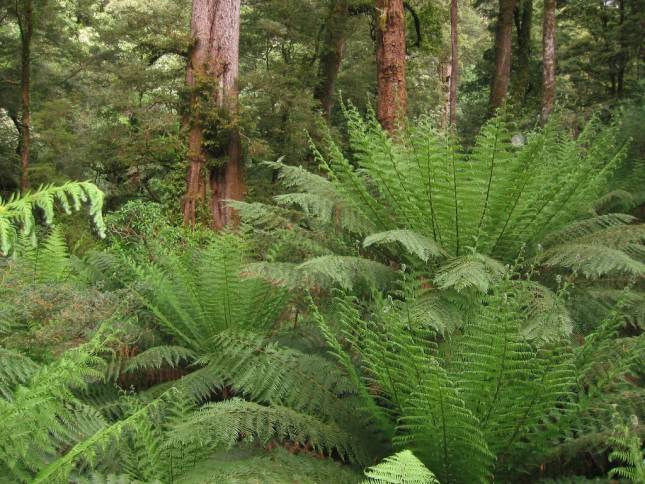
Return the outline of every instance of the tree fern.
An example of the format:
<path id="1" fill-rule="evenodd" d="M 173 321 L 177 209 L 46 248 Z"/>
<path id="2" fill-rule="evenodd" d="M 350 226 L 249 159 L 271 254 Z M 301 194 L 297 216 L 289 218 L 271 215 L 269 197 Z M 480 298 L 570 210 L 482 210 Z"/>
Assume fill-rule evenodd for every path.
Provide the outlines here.
<path id="1" fill-rule="evenodd" d="M 160 262 L 134 268 L 138 281 L 133 287 L 141 297 L 144 303 L 157 319 L 164 330 L 178 338 L 188 347 L 203 353 L 208 351 L 212 338 L 220 332 L 229 328 L 265 328 L 271 325 L 283 309 L 288 297 L 286 292 L 258 279 L 243 278 L 241 273 L 246 261 L 246 255 L 242 239 L 232 235 L 221 235 L 205 249 L 193 251 L 182 256 L 166 255 Z"/>
<path id="2" fill-rule="evenodd" d="M 468 317 L 462 333 L 454 332 L 443 342 L 442 332 L 414 317 L 416 290 L 407 291 L 379 304 L 364 316 L 345 298 L 336 299 L 335 310 L 328 316 L 340 324 L 338 339 L 324 320 L 322 325 L 333 353 L 345 367 L 353 367 L 354 380 L 362 381 L 366 398 L 372 398 L 377 407 L 369 411 L 375 416 L 385 415 L 384 430 L 389 423 L 395 427 L 394 445 L 400 448 L 411 449 L 436 475 L 441 482 L 487 482 L 493 478 L 510 478 L 531 465 L 529 457 L 546 451 L 549 439 L 562 437 L 564 430 L 548 424 L 573 418 L 576 410 L 576 357 L 567 339 L 567 332 L 555 327 L 540 337 L 526 333 L 529 326 L 526 291 L 531 287 L 528 281 L 518 284 L 509 272 L 481 301 Z M 362 402 L 363 409 L 370 410 L 370 405 Z M 382 422 L 383 416 L 373 421 Z"/>
<path id="3" fill-rule="evenodd" d="M 13 249 L 19 232 L 35 240 L 35 231 L 36 221 L 34 212 L 37 208 L 42 211 L 46 225 L 53 223 L 55 209 L 58 204 L 67 213 L 80 210 L 84 203 L 89 204 L 89 213 L 101 238 L 105 235 L 105 227 L 102 216 L 103 194 L 95 185 L 89 182 L 68 182 L 60 186 L 46 185 L 35 192 L 28 192 L 20 196 L 15 195 L 4 201 L 0 198 L 0 252 L 6 255 Z"/>

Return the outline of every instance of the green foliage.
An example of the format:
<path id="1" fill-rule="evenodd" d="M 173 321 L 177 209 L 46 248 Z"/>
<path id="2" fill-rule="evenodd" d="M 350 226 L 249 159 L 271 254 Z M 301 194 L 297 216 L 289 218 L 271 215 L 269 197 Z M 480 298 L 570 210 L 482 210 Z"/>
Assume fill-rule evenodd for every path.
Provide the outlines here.
<path id="1" fill-rule="evenodd" d="M 51 283 L 63 281 L 69 274 L 71 268 L 67 245 L 58 227 L 54 226 L 45 240 L 42 241 L 35 246 L 23 236 L 19 240 L 19 246 L 17 250 L 17 255 L 20 265 L 22 265 L 30 275 L 27 277 L 37 283 Z"/>
<path id="2" fill-rule="evenodd" d="M 610 462 L 618 463 L 622 465 L 610 469 L 609 478 L 623 478 L 633 482 L 640 482 L 645 481 L 645 458 L 641 439 L 635 431 L 633 427 L 638 426 L 638 419 L 634 417 L 631 427 L 623 423 L 616 426 L 615 433 L 610 438 L 610 443 L 613 449 L 609 456 Z"/>
<path id="3" fill-rule="evenodd" d="M 226 484 L 232 484 L 242 482 L 253 482 L 305 484 L 331 483 L 344 484 L 356 484 L 360 479 L 360 474 L 349 467 L 328 459 L 321 459 L 303 452 L 296 454 L 285 449 L 279 447 L 268 452 L 245 448 L 216 453 L 200 463 L 176 481 L 185 484 L 195 484 L 207 482 L 216 482 Z"/>
<path id="4" fill-rule="evenodd" d="M 24 385 L 38 369 L 38 365 L 29 358 L 15 351 L 0 347 L 0 394 L 6 400 L 11 400 L 13 394 L 13 390 L 19 385 Z"/>
<path id="5" fill-rule="evenodd" d="M 412 452 L 405 450 L 387 458 L 381 463 L 366 470 L 365 473 L 369 479 L 365 480 L 363 484 L 434 484 L 438 483 L 434 475 L 416 458 Z"/>
<path id="6" fill-rule="evenodd" d="M 35 242 L 36 226 L 35 209 L 41 209 L 44 221 L 48 225 L 53 223 L 56 204 L 66 213 L 80 210 L 83 203 L 87 203 L 89 207 L 89 213 L 100 236 L 105 237 L 105 227 L 102 216 L 103 199 L 104 195 L 95 185 L 89 182 L 68 182 L 59 186 L 45 186 L 34 192 L 29 192 L 20 196 L 13 196 L 6 201 L 0 200 L 0 252 L 6 255 L 15 247 L 19 232 Z"/>
<path id="7" fill-rule="evenodd" d="M 144 304 L 154 315 L 164 331 L 176 337 L 189 348 L 203 353 L 209 350 L 213 337 L 228 328 L 250 328 L 257 329 L 270 327 L 283 310 L 288 298 L 286 293 L 261 280 L 242 277 L 242 271 L 248 257 L 243 241 L 235 236 L 225 234 L 218 237 L 204 249 L 193 250 L 181 255 L 166 254 L 156 263 L 134 266 L 133 270 L 138 282 L 132 287 L 140 296 Z"/>
<path id="8" fill-rule="evenodd" d="M 472 149 L 462 150 L 455 138 L 435 129 L 429 120 L 421 120 L 394 140 L 384 132 L 372 114 L 365 120 L 351 105 L 344 109 L 352 158 L 347 157 L 329 135 L 322 143 L 324 150 L 313 146 L 314 154 L 327 178 L 279 162 L 267 164 L 278 171 L 284 186 L 298 191 L 274 198 L 279 207 L 257 204 L 234 203 L 243 217 L 259 231 L 273 237 L 272 258 L 251 267 L 257 274 L 290 287 L 300 284 L 309 287 L 328 287 L 331 282 L 346 288 L 353 287 L 355 268 L 360 266 L 364 279 L 371 269 L 373 283 L 384 284 L 379 265 L 339 264 L 357 256 L 356 238 L 365 238 L 359 256 L 390 265 L 394 261 L 429 271 L 437 287 L 446 290 L 486 292 L 504 272 L 503 264 L 523 260 L 546 272 L 554 268 L 592 278 L 643 275 L 643 230 L 634 217 L 623 214 L 585 214 L 604 191 L 607 182 L 625 156 L 625 144 L 618 141 L 616 124 L 606 127 L 593 118 L 575 141 L 565 134 L 561 121 L 555 118 L 543 129 L 531 133 L 525 146 L 515 147 L 511 141 L 512 126 L 504 112 L 484 125 Z M 390 242 L 400 243 L 410 255 L 391 251 Z M 298 263 L 293 254 L 300 254 L 307 261 Z M 299 206 L 299 213 L 285 206 Z"/>
<path id="9" fill-rule="evenodd" d="M 71 350 L 53 364 L 36 369 L 31 369 L 28 381 L 14 389 L 9 400 L 0 399 L 0 429 L 7 438 L 3 440 L 0 450 L 0 467 L 4 476 L 8 476 L 18 482 L 30 481 L 33 473 L 43 469 L 58 452 L 92 434 L 105 423 L 103 418 L 97 411 L 81 402 L 75 395 L 75 391 L 81 391 L 87 388 L 88 384 L 102 378 L 102 361 L 95 353 L 101 342 L 95 342 L 87 346 Z"/>
<path id="10" fill-rule="evenodd" d="M 527 333 L 527 286 L 506 276 L 484 297 L 462 332 L 443 340 L 432 326 L 424 326 L 411 316 L 412 300 L 384 302 L 363 318 L 351 299 L 337 299 L 335 318 L 342 340 L 338 339 L 324 320 L 322 324 L 332 352 L 357 382 L 363 381 L 362 407 L 375 412 L 373 420 L 395 428 L 394 445 L 399 448 L 412 450 L 441 482 L 488 482 L 491 478 L 511 480 L 554 454 L 553 440 L 563 439 L 564 444 L 557 451 L 585 440 L 604 419 L 603 408 L 616 397 L 625 395 L 626 385 L 635 391 L 622 405 L 637 405 L 640 392 L 620 376 L 634 371 L 636 362 L 642 357 L 642 337 L 622 338 L 615 332 L 616 320 L 590 336 L 581 348 L 574 347 L 563 332 L 554 330 L 548 338 L 532 338 Z M 570 434 L 573 427 L 580 433 Z"/>
<path id="11" fill-rule="evenodd" d="M 172 442 L 176 442 L 182 446 L 194 443 L 213 448 L 230 448 L 237 444 L 241 434 L 243 441 L 254 442 L 265 445 L 272 440 L 286 441 L 308 447 L 312 450 L 330 456 L 334 452 L 343 460 L 347 459 L 354 462 L 365 462 L 362 451 L 356 448 L 351 436 L 334 424 L 322 422 L 313 417 L 303 415 L 287 408 L 279 407 L 268 407 L 238 399 L 232 399 L 227 401 L 203 405 L 199 411 L 186 421 L 175 427 L 170 437 Z"/>

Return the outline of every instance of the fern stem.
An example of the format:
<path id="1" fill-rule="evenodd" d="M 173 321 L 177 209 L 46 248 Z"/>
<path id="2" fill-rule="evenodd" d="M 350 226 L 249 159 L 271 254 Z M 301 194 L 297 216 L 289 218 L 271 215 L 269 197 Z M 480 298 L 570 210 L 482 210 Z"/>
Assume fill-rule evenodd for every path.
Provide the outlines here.
<path id="1" fill-rule="evenodd" d="M 441 235 L 435 213 L 432 193 L 431 168 L 431 146 L 428 138 L 427 149 L 427 167 L 428 181 L 427 186 L 428 198 L 431 214 L 431 220 L 432 224 L 433 236 L 434 240 L 439 240 L 440 244 L 442 244 Z M 420 163 L 419 165 L 419 172 L 421 173 Z"/>
<path id="2" fill-rule="evenodd" d="M 495 135 L 492 154 L 490 162 L 490 171 L 488 180 L 487 187 L 486 195 L 482 212 L 478 226 L 477 233 L 478 231 L 476 245 L 477 245 L 481 231 L 482 226 L 484 222 L 485 217 L 488 207 L 495 165 L 495 161 L 497 152 L 497 148 L 499 137 L 499 120 L 496 121 L 497 126 L 495 131 Z"/>
<path id="3" fill-rule="evenodd" d="M 451 160 L 453 180 L 453 188 L 455 211 L 455 225 L 456 247 L 456 256 L 459 256 L 460 250 L 460 244 L 459 221 L 458 205 L 457 182 L 456 175 L 455 154 L 454 145 L 450 144 L 451 152 Z"/>

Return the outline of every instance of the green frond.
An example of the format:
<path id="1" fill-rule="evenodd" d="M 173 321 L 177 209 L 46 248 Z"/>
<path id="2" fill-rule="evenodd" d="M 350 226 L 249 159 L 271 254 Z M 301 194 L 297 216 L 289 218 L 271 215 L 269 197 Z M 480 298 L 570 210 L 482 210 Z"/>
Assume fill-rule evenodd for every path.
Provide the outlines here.
<path id="1" fill-rule="evenodd" d="M 645 264 L 631 257 L 622 250 L 582 241 L 562 244 L 543 252 L 539 257 L 540 263 L 546 267 L 554 267 L 567 269 L 581 274 L 589 278 L 598 278 L 606 275 L 619 274 L 641 277 L 645 274 Z"/>
<path id="2" fill-rule="evenodd" d="M 503 264 L 487 256 L 478 253 L 474 253 L 469 255 L 458 257 L 451 260 L 441 266 L 434 279 L 434 283 L 441 289 L 453 289 L 459 292 L 472 287 L 484 293 L 498 280 L 506 270 Z"/>
<path id="3" fill-rule="evenodd" d="M 12 400 L 13 391 L 17 386 L 25 384 L 39 368 L 38 364 L 19 352 L 0 347 L 0 396 L 7 400 Z"/>
<path id="4" fill-rule="evenodd" d="M 165 366 L 173 368 L 177 367 L 183 362 L 191 363 L 198 359 L 196 352 L 180 346 L 155 346 L 144 351 L 129 359 L 125 371 L 130 372 L 145 369 L 159 369 Z"/>
<path id="5" fill-rule="evenodd" d="M 522 300 L 522 312 L 521 335 L 529 341 L 538 346 L 546 342 L 560 341 L 564 338 L 569 337 L 573 331 L 574 323 L 561 296 L 555 293 L 543 285 L 530 280 L 520 280 L 512 282 L 518 299 Z"/>
<path id="6" fill-rule="evenodd" d="M 623 423 L 616 426 L 614 434 L 609 439 L 612 447 L 612 451 L 609 455 L 609 462 L 622 464 L 612 468 L 607 476 L 611 479 L 619 478 L 628 480 L 635 483 L 640 482 L 645 482 L 645 454 L 643 448 L 643 443 L 639 435 L 628 425 Z M 637 426 L 638 418 L 634 415 L 632 419 Z"/>
<path id="7" fill-rule="evenodd" d="M 12 397 L 9 401 L 0 399 L 0 431 L 5 437 L 0 444 L 0 461 L 10 472 L 10 477 L 16 482 L 31 481 L 35 473 L 46 466 L 62 450 L 89 436 L 105 424 L 104 418 L 95 410 L 84 404 L 75 396 L 75 392 L 83 391 L 92 381 L 101 381 L 104 362 L 96 356 L 91 345 L 70 350 L 52 364 L 35 369 L 26 383 L 15 388 Z"/>
<path id="8" fill-rule="evenodd" d="M 414 456 L 412 452 L 408 450 L 404 450 L 384 459 L 381 463 L 365 470 L 365 475 L 369 478 L 363 481 L 363 484 L 438 484 L 437 480 L 432 472 L 426 468 L 422 462 Z"/>
<path id="9" fill-rule="evenodd" d="M 557 232 L 545 236 L 541 243 L 546 248 L 550 247 L 557 244 L 566 242 L 593 234 L 610 227 L 629 225 L 636 222 L 636 218 L 626 214 L 618 213 L 610 213 L 577 221 L 569 224 Z"/>
<path id="10" fill-rule="evenodd" d="M 14 195 L 8 200 L 4 201 L 0 198 L 0 253 L 6 255 L 12 251 L 16 242 L 19 232 L 28 237 L 35 237 L 36 220 L 34 214 L 35 209 L 41 209 L 46 224 L 51 225 L 54 220 L 55 207 L 59 206 L 66 213 L 80 210 L 83 204 L 87 204 L 89 208 L 89 213 L 100 236 L 105 237 L 105 225 L 102 218 L 103 194 L 95 185 L 89 182 L 68 182 L 59 186 L 49 185 L 40 187 L 37 191 L 24 194 L 20 196 Z"/>
<path id="11" fill-rule="evenodd" d="M 211 449 L 224 448 L 229 449 L 242 441 L 265 445 L 273 440 L 289 442 L 309 447 L 313 450 L 329 456 L 334 452 L 343 459 L 363 464 L 368 460 L 353 437 L 333 423 L 325 423 L 313 417 L 298 413 L 288 408 L 273 406 L 269 407 L 235 398 L 222 402 L 207 404 L 201 408 L 186 421 L 176 425 L 170 435 L 171 445 L 182 446 L 195 443 Z"/>
<path id="12" fill-rule="evenodd" d="M 243 277 L 242 272 L 248 260 L 243 240 L 233 235 L 225 234 L 217 237 L 209 246 L 202 250 L 191 251 L 182 256 L 166 255 L 158 263 L 134 268 L 140 282 L 133 286 L 139 294 L 147 308 L 152 312 L 164 330 L 180 339 L 187 347 L 201 352 L 208 351 L 211 338 L 227 328 L 266 328 L 273 324 L 282 311 L 289 297 L 288 293 L 262 280 Z"/>
<path id="13" fill-rule="evenodd" d="M 219 380 L 224 382 L 237 391 L 249 396 L 253 401 L 290 407 L 300 412 L 304 412 L 330 419 L 350 419 L 351 397 L 355 390 L 343 372 L 332 362 L 320 356 L 307 354 L 291 349 L 282 347 L 268 341 L 260 335 L 235 331 L 220 333 L 211 342 L 213 351 L 209 357 L 208 366 L 214 372 L 220 376 Z"/>
<path id="14" fill-rule="evenodd" d="M 431 257 L 440 257 L 445 255 L 441 247 L 434 241 L 424 236 L 409 230 L 391 230 L 369 235 L 363 242 L 363 246 L 366 248 L 372 245 L 396 242 L 400 243 L 407 251 L 416 256 L 424 262 L 428 262 Z"/>
<path id="15" fill-rule="evenodd" d="M 314 257 L 300 264 L 290 263 L 268 262 L 250 263 L 245 268 L 245 272 L 275 284 L 289 288 L 312 288 L 316 287 L 329 288 L 337 286 L 347 289 L 352 288 L 362 282 L 367 282 L 378 287 L 383 287 L 397 275 L 388 267 L 378 262 L 354 256 L 329 256 Z"/>
<path id="16" fill-rule="evenodd" d="M 30 279 L 37 283 L 53 283 L 66 279 L 70 273 L 71 267 L 67 245 L 61 232 L 58 226 L 54 226 L 47 237 L 35 246 L 23 236 L 19 236 L 18 242 L 16 248 L 17 258 L 21 266 L 25 267 L 30 274 Z"/>

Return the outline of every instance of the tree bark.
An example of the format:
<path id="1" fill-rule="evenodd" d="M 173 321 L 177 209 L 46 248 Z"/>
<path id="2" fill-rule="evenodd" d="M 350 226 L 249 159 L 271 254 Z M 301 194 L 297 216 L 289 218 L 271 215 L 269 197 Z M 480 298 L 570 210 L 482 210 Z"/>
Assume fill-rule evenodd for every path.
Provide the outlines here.
<path id="1" fill-rule="evenodd" d="M 544 124 L 553 110 L 556 90 L 556 80 L 555 76 L 556 56 L 555 34 L 556 32 L 556 6 L 557 0 L 544 0 L 543 35 L 543 85 L 542 108 L 541 118 Z"/>
<path id="2" fill-rule="evenodd" d="M 314 91 L 314 98 L 320 102 L 324 116 L 329 120 L 333 106 L 336 82 L 340 68 L 348 34 L 349 9 L 348 0 L 336 0 L 331 6 L 330 12 L 325 27 L 322 51 L 320 55 L 320 59 L 318 75 L 318 82 Z"/>
<path id="3" fill-rule="evenodd" d="M 517 59 L 517 69 L 513 93 L 514 100 L 518 103 L 523 102 L 528 90 L 530 75 L 530 67 L 532 27 L 533 0 L 523 0 L 516 11 L 516 27 L 518 40 Z"/>
<path id="4" fill-rule="evenodd" d="M 459 72 L 458 41 L 458 0 L 451 0 L 450 9 L 451 35 L 451 72 L 449 90 L 449 123 L 452 128 L 456 127 L 457 92 L 457 87 Z"/>
<path id="5" fill-rule="evenodd" d="M 513 17 L 516 0 L 500 0 L 495 42 L 495 68 L 491 86 L 491 90 L 489 104 L 489 114 L 494 114 L 497 109 L 505 102 L 507 96 L 510 79 L 512 52 L 512 41 Z"/>
<path id="6" fill-rule="evenodd" d="M 21 89 L 21 125 L 19 130 L 21 138 L 19 143 L 21 163 L 20 190 L 23 194 L 28 188 L 29 182 L 30 147 L 31 135 L 30 102 L 31 76 L 31 46 L 33 34 L 33 5 L 32 0 L 25 0 L 24 9 L 23 13 L 21 13 L 16 2 L 16 13 L 21 41 L 21 79 L 20 83 Z"/>
<path id="7" fill-rule="evenodd" d="M 184 224 L 195 224 L 196 209 L 199 202 L 205 198 L 206 187 L 204 170 L 206 163 L 217 154 L 225 155 L 225 161 L 215 164 L 210 173 L 211 203 L 211 224 L 216 230 L 237 221 L 234 211 L 225 205 L 225 200 L 242 200 L 245 191 L 241 144 L 237 129 L 238 101 L 239 43 L 240 19 L 240 0 L 193 0 L 191 26 L 194 43 L 190 53 L 186 81 L 191 93 L 190 116 L 188 134 L 188 157 L 189 165 L 186 194 L 183 201 Z M 212 131 L 226 130 L 229 134 L 226 140 L 218 140 L 218 132 L 213 135 Z M 216 112 L 221 113 L 226 118 L 223 122 L 218 116 L 215 127 L 211 115 Z M 210 116 L 207 132 L 205 114 Z M 208 105 L 203 106 L 205 100 Z"/>
<path id="8" fill-rule="evenodd" d="M 390 133 L 394 133 L 404 120 L 407 110 L 407 94 L 405 74 L 406 60 L 404 4 L 402 0 L 377 0 L 377 52 L 376 56 L 377 64 L 378 97 L 377 106 L 377 116 L 383 127 Z"/>

